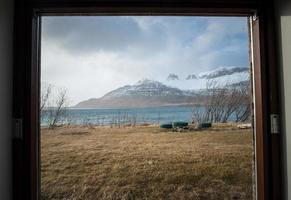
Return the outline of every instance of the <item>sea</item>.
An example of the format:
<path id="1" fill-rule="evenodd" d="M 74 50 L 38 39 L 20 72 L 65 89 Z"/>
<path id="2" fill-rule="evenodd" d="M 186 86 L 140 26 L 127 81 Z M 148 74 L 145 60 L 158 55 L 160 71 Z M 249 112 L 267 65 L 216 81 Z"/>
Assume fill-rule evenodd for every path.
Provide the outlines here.
<path id="1" fill-rule="evenodd" d="M 131 124 L 158 124 L 172 122 L 177 121 L 181 121 L 192 122 L 192 112 L 193 108 L 189 106 L 161 106 L 163 107 L 139 108 L 119 108 L 85 109 L 67 109 L 60 119 L 60 123 L 66 124 L 77 125 L 91 124 L 98 125 L 108 125 Z M 46 110 L 41 118 L 41 126 L 47 126 L 49 117 L 49 110 Z"/>

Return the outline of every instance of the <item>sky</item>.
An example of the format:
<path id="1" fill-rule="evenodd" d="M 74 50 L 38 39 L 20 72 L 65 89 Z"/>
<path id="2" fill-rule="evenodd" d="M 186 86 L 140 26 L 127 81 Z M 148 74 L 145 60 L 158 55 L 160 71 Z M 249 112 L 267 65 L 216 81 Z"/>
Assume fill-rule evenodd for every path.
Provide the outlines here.
<path id="1" fill-rule="evenodd" d="M 249 66 L 248 43 L 248 26 L 246 17 L 203 17 L 145 16 L 60 16 L 56 17 L 42 17 L 41 65 L 41 81 L 43 85 L 50 84 L 58 88 L 66 88 L 72 105 L 84 100 L 101 97 L 108 92 L 124 85 L 131 85 L 145 78 L 159 81 L 166 84 L 167 76 L 172 73 L 176 74 L 183 78 L 190 74 L 196 74 L 222 67 L 234 66 L 243 67 Z"/>

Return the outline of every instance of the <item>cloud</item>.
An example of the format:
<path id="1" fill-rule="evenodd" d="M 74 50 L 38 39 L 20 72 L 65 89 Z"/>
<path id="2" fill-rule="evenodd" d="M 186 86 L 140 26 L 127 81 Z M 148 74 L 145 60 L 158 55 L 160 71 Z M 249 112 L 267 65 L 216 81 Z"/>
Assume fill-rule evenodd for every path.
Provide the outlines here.
<path id="1" fill-rule="evenodd" d="M 143 78 L 148 78 L 160 81 L 166 81 L 168 73 L 174 73 L 184 77 L 189 74 L 195 74 L 222 66 L 248 66 L 248 34 L 246 17 L 168 17 L 136 16 L 78 17 L 42 17 L 42 81 L 50 82 L 61 87 L 67 87 L 72 100 L 72 104 L 82 100 L 101 96 L 110 91 L 126 84 L 132 84 Z"/>
<path id="2" fill-rule="evenodd" d="M 136 21 L 131 18 L 125 17 L 101 16 L 97 17 L 78 17 L 74 16 L 66 17 L 59 16 L 57 17 L 43 17 L 42 21 L 43 29 L 43 40 L 54 42 L 58 42 L 59 45 L 71 53 L 86 53 L 100 50 L 119 51 L 123 51 L 133 46 L 147 46 L 147 48 L 157 47 L 159 45 L 165 45 L 162 34 L 155 34 L 154 38 L 151 32 L 147 33 L 142 30 Z"/>

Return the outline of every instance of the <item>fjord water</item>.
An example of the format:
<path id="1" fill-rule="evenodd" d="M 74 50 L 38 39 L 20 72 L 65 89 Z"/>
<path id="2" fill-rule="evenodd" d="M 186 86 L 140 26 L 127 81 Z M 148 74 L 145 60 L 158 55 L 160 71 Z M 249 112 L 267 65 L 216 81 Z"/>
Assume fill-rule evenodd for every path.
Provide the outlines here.
<path id="1" fill-rule="evenodd" d="M 127 124 L 131 123 L 140 124 L 146 123 L 155 124 L 177 121 L 184 121 L 191 122 L 192 114 L 192 107 L 188 106 L 162 106 L 164 107 L 140 108 L 128 108 L 88 109 L 70 109 L 66 110 L 65 116 L 62 122 L 74 125 L 90 124 L 103 125 L 109 125 L 117 123 L 123 124 Z M 46 126 L 46 122 L 49 115 L 49 110 L 45 110 L 41 125 Z"/>
<path id="2" fill-rule="evenodd" d="M 133 125 L 146 124 L 154 124 L 169 123 L 177 121 L 192 122 L 192 115 L 193 107 L 189 106 L 163 106 L 159 107 L 137 108 L 110 108 L 88 109 L 67 109 L 62 117 L 60 121 L 61 124 L 78 125 L 90 124 L 95 125 L 124 125 L 129 124 Z M 45 110 L 42 117 L 41 122 L 41 126 L 45 127 L 49 124 L 47 123 L 50 116 L 50 110 Z M 235 121 L 235 117 L 234 113 L 229 116 L 228 121 Z M 206 109 L 203 105 L 198 108 L 202 112 Z"/>

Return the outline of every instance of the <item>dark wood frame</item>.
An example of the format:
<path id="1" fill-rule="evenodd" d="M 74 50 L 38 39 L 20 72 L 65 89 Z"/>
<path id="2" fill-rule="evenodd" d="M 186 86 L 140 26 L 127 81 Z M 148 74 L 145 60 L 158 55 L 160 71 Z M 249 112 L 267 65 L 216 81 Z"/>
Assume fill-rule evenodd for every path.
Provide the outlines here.
<path id="1" fill-rule="evenodd" d="M 273 12 L 270 8 L 272 1 L 246 0 L 195 0 L 189 1 L 179 0 L 139 0 L 130 2 L 122 0 L 117 1 L 85 0 L 16 0 L 15 13 L 15 44 L 14 83 L 13 116 L 15 121 L 22 122 L 21 133 L 16 134 L 13 141 L 13 189 L 14 199 L 22 199 L 35 200 L 39 199 L 40 184 L 39 179 L 39 93 L 40 75 L 39 71 L 40 37 L 40 15 L 51 15 L 127 15 L 230 15 L 255 16 L 253 23 L 254 86 L 255 90 L 256 130 L 257 183 L 258 200 L 269 199 L 282 199 L 281 163 L 280 144 L 280 134 L 272 135 L 270 131 L 270 114 L 279 112 L 278 86 L 276 60 L 274 49 L 275 44 Z"/>

